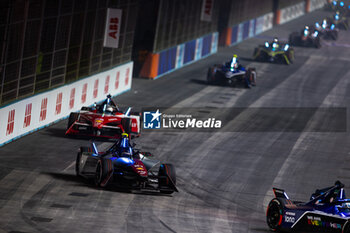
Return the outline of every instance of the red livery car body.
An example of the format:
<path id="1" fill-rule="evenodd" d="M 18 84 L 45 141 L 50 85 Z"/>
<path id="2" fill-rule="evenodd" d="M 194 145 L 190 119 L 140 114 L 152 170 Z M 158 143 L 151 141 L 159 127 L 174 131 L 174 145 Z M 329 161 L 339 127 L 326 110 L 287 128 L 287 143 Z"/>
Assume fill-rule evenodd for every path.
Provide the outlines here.
<path id="1" fill-rule="evenodd" d="M 119 109 L 112 99 L 110 95 L 108 95 L 106 100 L 100 105 L 95 104 L 91 107 L 82 107 L 79 112 L 72 112 L 69 117 L 67 128 L 66 135 L 76 135 L 97 137 L 114 138 L 120 138 L 122 133 L 127 133 L 134 137 L 140 135 L 140 123 L 141 119 L 140 114 L 130 113 L 130 108 L 125 112 L 120 111 Z"/>

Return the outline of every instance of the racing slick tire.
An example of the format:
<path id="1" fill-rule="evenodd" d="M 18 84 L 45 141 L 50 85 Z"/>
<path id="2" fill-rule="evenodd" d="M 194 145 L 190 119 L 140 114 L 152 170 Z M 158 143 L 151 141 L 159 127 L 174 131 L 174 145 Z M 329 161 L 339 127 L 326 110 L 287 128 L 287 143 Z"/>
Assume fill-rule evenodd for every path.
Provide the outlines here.
<path id="1" fill-rule="evenodd" d="M 292 49 L 289 49 L 287 53 L 286 54 L 286 55 L 288 59 L 290 64 L 293 64 L 294 62 L 294 49 L 290 48 Z M 286 63 L 288 64 L 287 61 Z"/>
<path id="2" fill-rule="evenodd" d="M 260 53 L 259 48 L 255 48 L 255 49 L 253 54 L 254 60 L 259 61 L 260 61 L 261 55 L 258 53 Z"/>
<path id="3" fill-rule="evenodd" d="M 250 84 L 254 86 L 256 86 L 256 82 L 257 76 L 256 69 L 254 68 L 248 68 L 247 71 L 247 75 L 249 79 Z"/>
<path id="4" fill-rule="evenodd" d="M 132 130 L 132 119 L 130 118 L 124 118 L 121 120 L 123 131 L 124 129 L 124 132 L 130 135 L 130 134 Z"/>
<path id="5" fill-rule="evenodd" d="M 333 31 L 330 35 L 331 39 L 336 40 L 338 39 L 338 32 L 337 31 Z"/>
<path id="6" fill-rule="evenodd" d="M 111 160 L 109 159 L 105 159 L 101 158 L 103 159 L 98 160 L 94 179 L 96 186 L 101 187 L 107 187 L 110 182 L 111 182 L 113 175 L 113 164 Z"/>
<path id="7" fill-rule="evenodd" d="M 321 43 L 319 38 L 316 40 L 315 40 L 314 44 L 315 48 L 320 48 L 321 47 Z"/>
<path id="8" fill-rule="evenodd" d="M 80 147 L 80 151 L 77 154 L 75 168 L 76 176 L 80 177 L 81 176 L 80 173 L 80 167 L 79 165 L 81 158 L 83 152 L 89 152 L 92 150 L 88 147 Z"/>
<path id="9" fill-rule="evenodd" d="M 79 113 L 75 113 L 74 112 L 70 113 L 70 115 L 68 121 L 67 129 L 69 129 L 76 120 L 78 120 L 79 116 Z"/>
<path id="10" fill-rule="evenodd" d="M 259 48 L 255 48 L 253 55 L 254 60 L 261 62 L 265 62 L 268 58 L 268 55 L 263 51 Z"/>
<path id="11" fill-rule="evenodd" d="M 266 218 L 267 224 L 271 231 L 275 231 L 275 232 L 280 230 L 280 226 L 281 220 L 283 217 L 283 211 L 281 203 L 278 199 L 274 198 L 275 199 L 271 200 L 269 204 L 267 209 Z"/>
<path id="12" fill-rule="evenodd" d="M 350 221 L 348 220 L 344 225 L 342 231 L 342 233 L 350 233 Z"/>
<path id="13" fill-rule="evenodd" d="M 207 84 L 213 84 L 215 81 L 215 67 L 210 67 L 212 68 L 208 68 L 207 79 Z"/>
<path id="14" fill-rule="evenodd" d="M 176 172 L 175 167 L 171 164 L 162 164 L 159 169 L 158 177 L 159 175 L 160 177 L 159 182 L 160 192 L 166 194 L 171 194 L 175 191 L 175 187 L 172 186 L 175 185 L 176 185 Z M 165 187 L 169 188 L 167 190 L 163 190 L 160 188 Z"/>
<path id="15" fill-rule="evenodd" d="M 295 45 L 299 45 L 300 43 L 299 38 L 299 34 L 298 32 L 294 32 L 290 34 L 289 39 L 289 44 L 293 46 Z"/>

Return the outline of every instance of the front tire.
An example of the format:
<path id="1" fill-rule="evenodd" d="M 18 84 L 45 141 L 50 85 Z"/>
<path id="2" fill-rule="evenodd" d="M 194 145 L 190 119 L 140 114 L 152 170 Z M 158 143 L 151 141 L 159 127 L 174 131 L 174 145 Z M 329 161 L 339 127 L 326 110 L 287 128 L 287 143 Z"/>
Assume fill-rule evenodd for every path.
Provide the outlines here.
<path id="1" fill-rule="evenodd" d="M 67 126 L 67 130 L 73 125 L 75 121 L 77 121 L 79 117 L 79 113 L 75 113 L 74 112 L 70 113 L 70 114 Z"/>
<path id="2" fill-rule="evenodd" d="M 80 177 L 80 164 L 81 156 L 81 152 L 78 152 L 76 160 L 75 170 L 76 172 L 76 176 Z"/>
<path id="3" fill-rule="evenodd" d="M 280 226 L 282 219 L 283 215 L 283 211 L 282 206 L 279 200 L 275 198 L 276 199 L 271 200 L 268 206 L 266 217 L 267 224 L 271 231 L 278 231 L 281 229 Z"/>
<path id="4" fill-rule="evenodd" d="M 107 159 L 99 159 L 97 163 L 94 181 L 95 181 L 96 186 L 101 187 L 107 187 L 111 182 L 113 174 L 113 165 L 111 160 Z"/>
<path id="5" fill-rule="evenodd" d="M 214 67 L 208 68 L 207 77 L 207 84 L 214 84 L 216 80 L 215 77 L 217 69 L 217 66 L 212 66 Z"/>
<path id="6" fill-rule="evenodd" d="M 176 172 L 175 167 L 171 164 L 162 164 L 159 169 L 158 177 L 159 175 L 160 177 L 159 182 L 160 192 L 166 194 L 171 194 L 175 191 L 175 187 L 172 186 L 176 185 Z M 169 189 L 170 190 L 163 190 L 160 188 L 165 187 Z"/>
<path id="7" fill-rule="evenodd" d="M 350 221 L 347 221 L 344 225 L 343 230 L 342 228 L 342 233 L 350 233 Z"/>

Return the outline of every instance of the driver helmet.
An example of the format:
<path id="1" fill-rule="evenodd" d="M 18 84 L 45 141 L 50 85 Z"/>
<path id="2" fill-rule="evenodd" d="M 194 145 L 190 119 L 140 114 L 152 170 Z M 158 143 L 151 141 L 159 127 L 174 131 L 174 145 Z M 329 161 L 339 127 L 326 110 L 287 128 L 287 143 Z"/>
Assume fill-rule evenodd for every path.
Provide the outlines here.
<path id="1" fill-rule="evenodd" d="M 131 158 L 131 153 L 127 151 L 123 151 L 123 153 L 122 151 L 120 157 Z"/>
<path id="2" fill-rule="evenodd" d="M 341 12 L 337 11 L 334 16 L 334 18 L 337 22 L 340 18 L 340 13 Z"/>
<path id="3" fill-rule="evenodd" d="M 325 28 L 323 29 L 327 28 L 328 24 L 327 19 L 323 19 L 322 24 L 322 28 Z"/>
<path id="4" fill-rule="evenodd" d="M 107 105 L 105 111 L 107 113 L 113 113 L 114 112 L 114 108 L 110 105 Z"/>
<path id="5" fill-rule="evenodd" d="M 231 65 L 230 66 L 231 70 L 239 68 L 238 67 L 238 58 L 236 57 L 239 57 L 235 54 L 234 54 L 231 61 Z"/>
<path id="6" fill-rule="evenodd" d="M 305 36 L 309 35 L 310 31 L 308 26 L 305 26 L 304 29 L 304 36 Z"/>
<path id="7" fill-rule="evenodd" d="M 272 44 L 273 49 L 277 49 L 279 46 L 279 41 L 277 37 L 274 37 Z"/>
<path id="8" fill-rule="evenodd" d="M 120 152 L 121 156 L 125 153 L 130 153 L 128 154 L 132 155 L 132 149 L 129 143 L 129 135 L 126 133 L 122 133 L 122 137 L 120 143 Z"/>

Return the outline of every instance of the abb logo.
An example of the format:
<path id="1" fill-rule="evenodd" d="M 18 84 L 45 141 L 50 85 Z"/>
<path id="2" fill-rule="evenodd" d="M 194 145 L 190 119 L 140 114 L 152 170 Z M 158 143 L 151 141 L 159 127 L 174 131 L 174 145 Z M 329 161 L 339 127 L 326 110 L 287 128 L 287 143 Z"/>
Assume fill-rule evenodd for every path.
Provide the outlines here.
<path id="1" fill-rule="evenodd" d="M 70 96 L 69 107 L 71 110 L 74 106 L 75 96 L 75 88 L 73 88 L 70 93 Z"/>
<path id="2" fill-rule="evenodd" d="M 106 25 L 104 37 L 104 41 L 103 46 L 106 47 L 114 48 L 118 48 L 120 34 L 120 30 L 122 17 L 122 10 L 120 9 L 116 9 L 108 8 L 107 11 Z"/>
<path id="3" fill-rule="evenodd" d="M 57 115 L 61 113 L 62 103 L 62 92 L 61 92 L 57 94 L 56 103 L 55 115 Z"/>
<path id="4" fill-rule="evenodd" d="M 48 99 L 47 98 L 43 98 L 45 99 L 42 99 L 41 106 L 40 116 L 39 121 L 44 121 L 46 119 L 47 111 L 47 103 Z"/>
<path id="5" fill-rule="evenodd" d="M 206 21 L 210 22 L 212 18 L 213 2 L 213 0 L 203 0 L 202 4 L 201 17 L 201 21 Z"/>
<path id="6" fill-rule="evenodd" d="M 23 128 L 25 128 L 29 126 L 30 126 L 31 120 L 31 119 L 32 103 L 28 104 L 26 106 L 25 112 L 24 123 Z"/>
<path id="7" fill-rule="evenodd" d="M 110 33 L 109 31 L 109 36 L 115 39 L 117 39 L 118 30 L 119 24 L 119 19 L 116 17 L 112 18 L 110 18 L 110 23 L 109 27 Z"/>
<path id="8" fill-rule="evenodd" d="M 98 89 L 99 81 L 100 80 L 96 79 L 94 84 L 93 97 L 94 98 L 96 98 L 98 94 Z"/>
<path id="9" fill-rule="evenodd" d="M 117 90 L 119 86 L 119 80 L 120 72 L 118 71 L 116 75 L 115 88 Z"/>
<path id="10" fill-rule="evenodd" d="M 109 91 L 109 87 L 110 77 L 109 74 L 106 78 L 105 82 L 104 93 L 105 94 L 107 94 Z"/>
<path id="11" fill-rule="evenodd" d="M 14 129 L 14 123 L 15 115 L 15 111 L 14 109 L 10 111 L 9 110 L 8 119 L 7 128 L 6 135 L 9 135 L 13 133 Z"/>
<path id="12" fill-rule="evenodd" d="M 129 82 L 130 68 L 127 68 L 126 72 L 125 85 L 127 86 Z"/>
<path id="13" fill-rule="evenodd" d="M 205 14 L 210 15 L 211 13 L 212 8 L 213 4 L 213 1 L 211 0 L 206 0 L 205 3 L 204 10 Z"/>
<path id="14" fill-rule="evenodd" d="M 87 88 L 88 84 L 86 82 L 83 86 L 81 99 L 81 103 L 85 103 L 86 101 L 87 92 Z"/>

